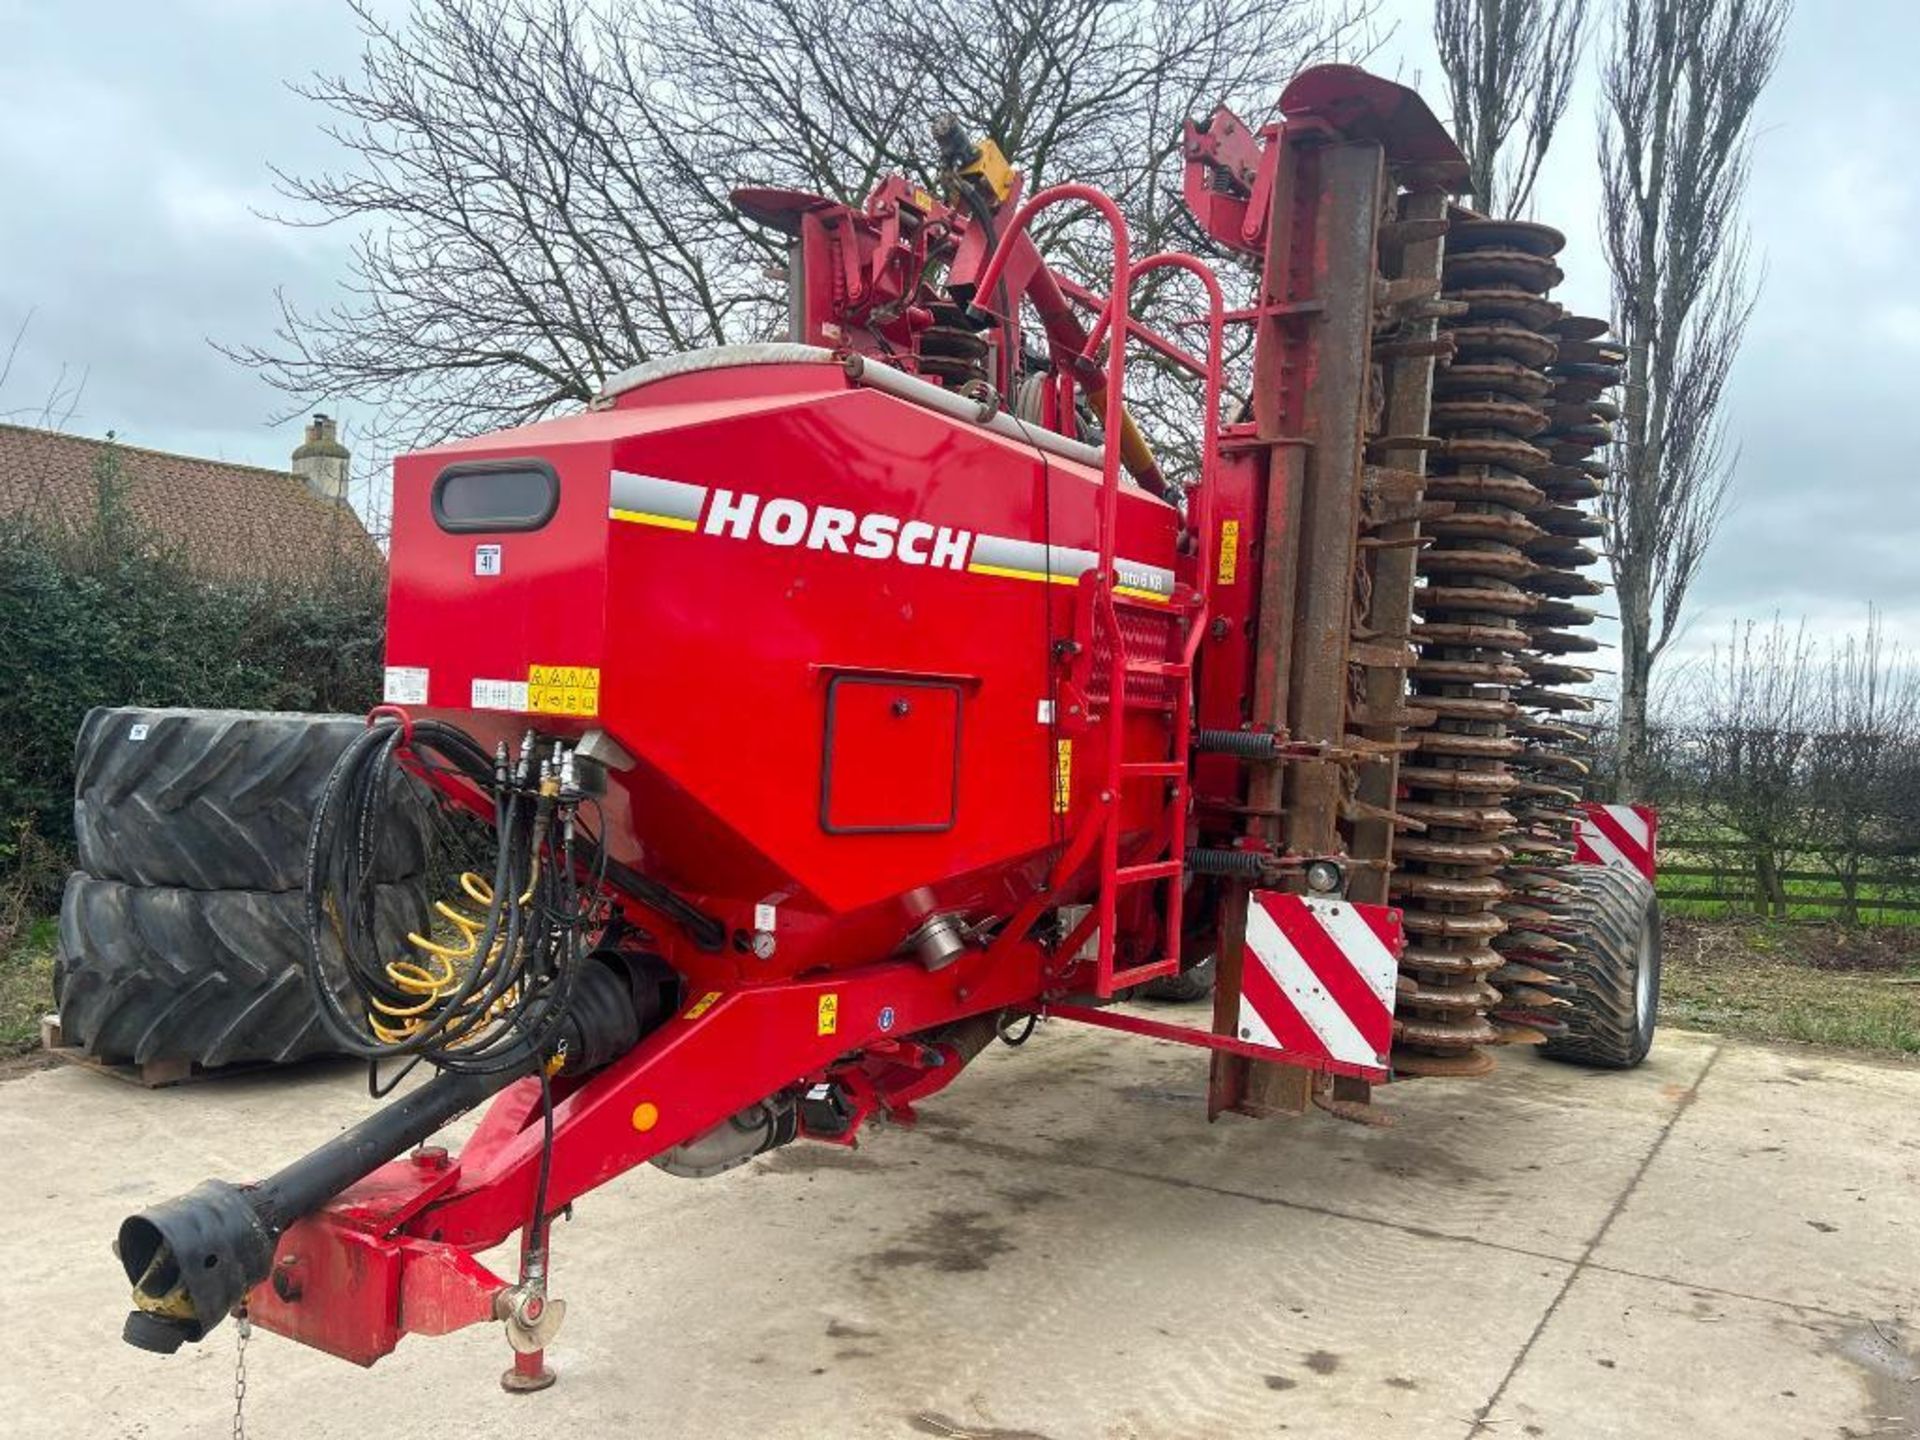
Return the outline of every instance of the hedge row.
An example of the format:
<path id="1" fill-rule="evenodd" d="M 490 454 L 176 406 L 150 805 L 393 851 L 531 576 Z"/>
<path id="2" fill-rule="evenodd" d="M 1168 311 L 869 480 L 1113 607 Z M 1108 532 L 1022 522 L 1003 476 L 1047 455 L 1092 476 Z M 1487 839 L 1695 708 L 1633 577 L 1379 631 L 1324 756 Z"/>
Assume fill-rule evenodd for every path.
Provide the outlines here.
<path id="1" fill-rule="evenodd" d="M 0 521 L 0 819 L 0 872 L 15 868 L 22 828 L 37 832 L 63 856 L 71 853 L 72 746 L 80 720 L 93 705 L 129 705 L 360 712 L 376 702 L 384 640 L 384 574 L 365 562 L 323 566 L 312 583 L 214 582 L 201 578 L 139 530 L 103 485 L 100 512 L 81 526 L 16 517 Z"/>

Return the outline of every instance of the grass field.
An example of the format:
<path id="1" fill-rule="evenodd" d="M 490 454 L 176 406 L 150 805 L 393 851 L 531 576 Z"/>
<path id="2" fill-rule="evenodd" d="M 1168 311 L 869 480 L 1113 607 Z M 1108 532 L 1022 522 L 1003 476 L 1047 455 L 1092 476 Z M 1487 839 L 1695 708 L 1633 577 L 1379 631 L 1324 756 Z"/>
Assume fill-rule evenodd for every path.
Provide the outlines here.
<path id="1" fill-rule="evenodd" d="M 1663 907 L 1669 915 L 1701 919 L 1738 918 L 1762 913 L 1752 851 L 1732 831 L 1716 827 L 1682 807 L 1665 807 L 1659 837 L 1659 889 Z M 1836 850 L 1816 848 L 1783 852 L 1775 858 L 1788 907 L 1783 918 L 1822 920 L 1842 918 L 1846 890 L 1836 871 L 1840 857 Z M 1857 921 L 1866 926 L 1920 926 L 1920 886 L 1912 862 L 1879 857 L 1861 863 L 1862 876 L 1856 883 Z"/>
<path id="2" fill-rule="evenodd" d="M 1752 883 L 1743 872 L 1731 872 L 1723 877 L 1674 874 L 1668 865 L 1669 853 L 1663 849 L 1659 889 L 1663 910 L 1669 915 L 1702 920 L 1737 919 L 1758 915 L 1760 907 L 1752 896 Z M 1857 895 L 1860 923 L 1872 927 L 1920 928 L 1920 890 L 1903 882 L 1862 884 Z M 1782 881 L 1788 898 L 1787 919 L 1816 921 L 1837 918 L 1844 892 L 1838 879 L 1796 874 Z"/>
<path id="3" fill-rule="evenodd" d="M 1708 922 L 1669 915 L 1664 934 L 1662 1019 L 1678 1025 L 1765 1040 L 1785 1040 L 1883 1053 L 1920 1055 L 1920 930 L 1911 926 L 1858 928 L 1749 920 Z"/>

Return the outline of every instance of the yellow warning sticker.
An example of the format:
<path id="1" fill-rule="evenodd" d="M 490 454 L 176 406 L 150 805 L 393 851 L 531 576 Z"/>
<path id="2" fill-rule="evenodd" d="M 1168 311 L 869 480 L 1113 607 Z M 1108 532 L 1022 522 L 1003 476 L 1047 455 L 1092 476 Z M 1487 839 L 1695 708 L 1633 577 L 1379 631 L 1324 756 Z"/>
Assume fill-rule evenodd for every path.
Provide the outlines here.
<path id="1" fill-rule="evenodd" d="M 690 1020 L 697 1019 L 708 1011 L 721 997 L 722 992 L 710 991 L 704 994 L 690 1006 L 683 1014 L 683 1018 Z"/>
<path id="2" fill-rule="evenodd" d="M 1053 801 L 1053 811 L 1057 814 L 1067 814 L 1070 808 L 1072 791 L 1072 739 L 1062 738 L 1057 741 Z"/>
<path id="3" fill-rule="evenodd" d="M 1217 580 L 1220 585 L 1236 584 L 1240 529 L 1240 522 L 1236 518 L 1222 521 L 1218 561 Z"/>
<path id="4" fill-rule="evenodd" d="M 822 1036 L 834 1034 L 837 1030 L 837 1013 L 838 1001 L 837 992 L 827 992 L 819 997 L 818 1004 L 817 1033 Z"/>
<path id="5" fill-rule="evenodd" d="M 598 667 L 539 665 L 529 665 L 527 709 L 534 713 L 580 716 L 597 716 L 600 673 Z"/>

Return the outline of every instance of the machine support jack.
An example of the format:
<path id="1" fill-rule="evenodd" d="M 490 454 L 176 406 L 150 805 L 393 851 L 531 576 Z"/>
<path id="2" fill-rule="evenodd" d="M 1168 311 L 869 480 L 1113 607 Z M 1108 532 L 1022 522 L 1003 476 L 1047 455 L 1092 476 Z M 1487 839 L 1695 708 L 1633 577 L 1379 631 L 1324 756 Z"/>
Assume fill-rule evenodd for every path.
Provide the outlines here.
<path id="1" fill-rule="evenodd" d="M 545 1346 L 554 1338 L 565 1316 L 566 1302 L 550 1298 L 546 1292 L 551 1222 L 546 1216 L 528 1227 L 522 1251 L 520 1282 L 500 1295 L 498 1301 L 515 1359 L 501 1377 L 502 1388 L 511 1394 L 535 1393 L 554 1385 L 558 1375 L 544 1363 Z"/>

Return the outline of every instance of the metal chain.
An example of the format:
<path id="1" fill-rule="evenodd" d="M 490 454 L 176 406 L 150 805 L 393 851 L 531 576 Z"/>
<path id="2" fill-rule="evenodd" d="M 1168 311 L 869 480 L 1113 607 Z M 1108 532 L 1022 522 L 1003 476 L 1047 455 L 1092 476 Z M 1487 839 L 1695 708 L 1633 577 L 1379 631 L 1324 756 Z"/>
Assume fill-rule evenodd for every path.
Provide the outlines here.
<path id="1" fill-rule="evenodd" d="M 245 1425 L 244 1408 L 247 1390 L 246 1353 L 251 1334 L 251 1323 L 244 1301 L 236 1311 L 237 1326 L 236 1363 L 234 1383 L 234 1408 L 232 1434 L 235 1440 L 245 1440 Z"/>

